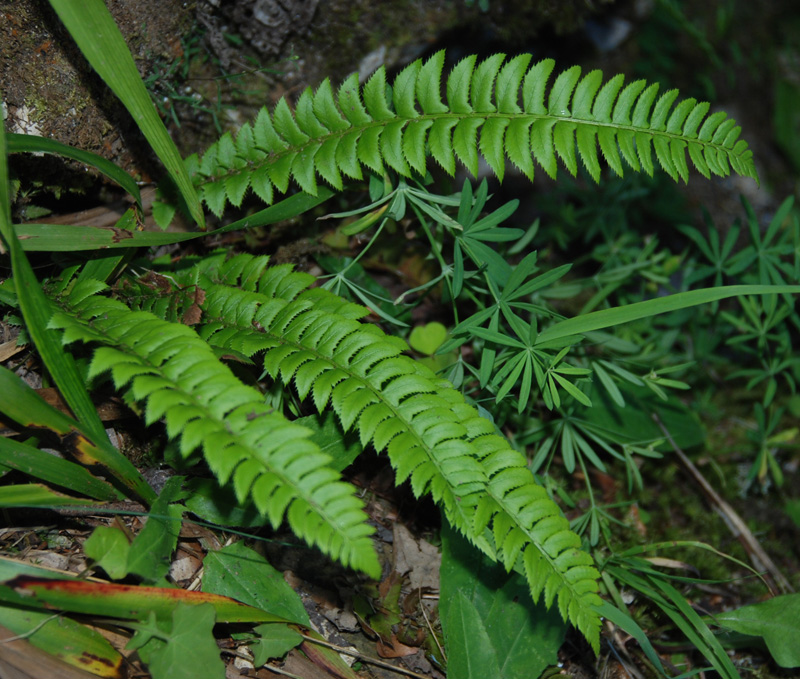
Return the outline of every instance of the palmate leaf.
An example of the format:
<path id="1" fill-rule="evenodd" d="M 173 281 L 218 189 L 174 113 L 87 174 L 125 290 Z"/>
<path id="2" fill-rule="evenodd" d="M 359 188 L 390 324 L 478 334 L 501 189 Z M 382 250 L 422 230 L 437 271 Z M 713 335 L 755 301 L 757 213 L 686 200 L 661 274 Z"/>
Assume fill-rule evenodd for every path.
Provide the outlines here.
<path id="1" fill-rule="evenodd" d="M 165 418 L 168 436 L 180 438 L 180 453 L 186 457 L 201 445 L 207 463 L 221 484 L 230 481 L 240 502 L 247 498 L 277 527 L 285 517 L 295 534 L 343 563 L 377 577 L 381 571 L 370 538 L 372 532 L 354 488 L 340 480 L 339 474 L 328 465 L 329 458 L 309 438 L 311 431 L 288 420 L 268 407 L 261 392 L 240 382 L 216 357 L 211 348 L 189 326 L 165 321 L 145 311 L 133 311 L 120 302 L 97 294 L 86 296 L 82 291 L 85 286 L 78 284 L 58 300 L 63 310 L 55 315 L 50 325 L 64 329 L 65 344 L 78 340 L 98 344 L 90 368 L 90 376 L 109 371 L 117 388 L 129 386 L 132 398 L 146 403 L 146 424 Z"/>
<path id="2" fill-rule="evenodd" d="M 415 494 L 429 493 L 443 507 L 449 522 L 492 558 L 525 574 L 535 601 L 543 594 L 547 607 L 557 602 L 561 616 L 575 624 L 594 646 L 598 645 L 600 620 L 596 611 L 598 574 L 589 555 L 580 550 L 580 541 L 545 490 L 536 484 L 525 460 L 455 389 L 424 366 L 401 353 L 408 347 L 401 339 L 386 335 L 376 326 L 358 321 L 369 311 L 320 288 L 309 288 L 314 277 L 294 272 L 286 265 L 266 269 L 267 258 L 241 255 L 228 260 L 222 255 L 208 258 L 176 278 L 184 286 L 193 285 L 204 291 L 202 337 L 219 349 L 252 356 L 263 350 L 265 370 L 285 383 L 293 382 L 302 398 L 310 397 L 318 409 L 333 408 L 345 429 L 356 429 L 363 445 L 371 442 L 378 451 L 386 451 L 401 483 L 408 479 Z"/>
<path id="3" fill-rule="evenodd" d="M 520 55 L 504 63 L 505 55 L 496 54 L 479 63 L 474 55 L 461 60 L 446 77 L 444 102 L 440 95 L 445 54 L 441 50 L 425 62 L 418 60 L 403 69 L 389 89 L 383 66 L 361 87 L 355 74 L 346 79 L 335 96 L 327 79 L 316 91 L 306 90 L 298 101 L 294 114 L 283 98 L 271 114 L 264 108 L 253 123 L 244 124 L 235 139 L 227 133 L 200 157 L 187 158 L 187 168 L 209 208 L 219 215 L 228 202 L 238 206 L 249 186 L 264 201 L 271 202 L 275 191 L 285 192 L 292 178 L 308 194 L 317 195 L 317 177 L 340 190 L 345 177 L 362 178 L 362 166 L 379 173 L 385 166 L 404 176 L 424 172 L 427 154 L 448 173 L 454 174 L 457 159 L 472 175 L 477 175 L 480 155 L 500 180 L 504 175 L 506 159 L 532 180 L 535 160 L 553 178 L 560 161 L 573 176 L 580 160 L 594 180 L 599 180 L 602 160 L 618 174 L 623 174 L 623 162 L 635 171 L 654 172 L 655 162 L 675 180 L 688 180 L 690 163 L 704 176 L 737 174 L 757 178 L 751 152 L 735 122 L 720 111 L 709 115 L 709 104 L 690 99 L 675 103 L 678 95 L 675 89 L 658 96 L 658 85 L 638 80 L 624 86 L 624 77 L 618 74 L 603 84 L 602 72 L 595 70 L 581 77 L 581 68 L 575 65 L 550 81 L 555 62 L 548 59 L 530 65 L 531 55 Z"/>

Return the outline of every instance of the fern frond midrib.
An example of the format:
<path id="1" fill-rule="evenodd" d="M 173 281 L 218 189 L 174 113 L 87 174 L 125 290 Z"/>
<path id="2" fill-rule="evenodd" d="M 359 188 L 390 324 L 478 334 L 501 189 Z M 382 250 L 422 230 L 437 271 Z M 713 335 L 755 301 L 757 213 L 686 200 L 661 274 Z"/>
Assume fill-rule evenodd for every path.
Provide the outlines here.
<path id="1" fill-rule="evenodd" d="M 733 155 L 733 149 L 726 147 L 724 143 L 700 140 L 697 135 L 689 136 L 662 130 L 655 130 L 649 127 L 626 124 L 551 114 L 521 112 L 517 113 L 485 112 L 474 111 L 467 113 L 456 113 L 452 112 L 436 114 L 421 113 L 415 117 L 396 116 L 390 119 L 374 120 L 361 125 L 354 125 L 342 130 L 335 130 L 320 136 L 310 136 L 307 142 L 301 145 L 288 145 L 285 149 L 279 152 L 272 151 L 256 146 L 261 151 L 266 154 L 262 160 L 255 161 L 236 155 L 246 163 L 241 167 L 228 168 L 227 172 L 205 176 L 197 185 L 201 186 L 206 183 L 252 171 L 261 167 L 270 165 L 288 156 L 300 155 L 304 152 L 317 149 L 329 140 L 340 140 L 346 136 L 362 133 L 371 128 L 383 128 L 392 123 L 401 122 L 405 124 L 430 120 L 434 122 L 438 120 L 451 119 L 458 121 L 472 119 L 485 121 L 492 118 L 512 121 L 520 119 L 530 120 L 532 124 L 539 120 L 551 119 L 557 121 L 637 133 L 645 133 L 654 138 L 659 137 L 687 143 L 694 143 Z M 750 149 L 743 149 L 743 153 Z"/>

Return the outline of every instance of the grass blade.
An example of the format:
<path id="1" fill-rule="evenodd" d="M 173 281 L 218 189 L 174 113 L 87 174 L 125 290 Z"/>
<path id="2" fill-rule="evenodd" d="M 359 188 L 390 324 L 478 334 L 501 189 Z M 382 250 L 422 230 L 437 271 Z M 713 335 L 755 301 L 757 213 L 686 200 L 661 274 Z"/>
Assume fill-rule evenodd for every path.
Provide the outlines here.
<path id="1" fill-rule="evenodd" d="M 49 508 L 63 506 L 88 506 L 96 503 L 92 500 L 72 497 L 58 493 L 40 484 L 18 484 L 0 487 L 0 507 L 4 508 L 21 507 L 45 507 Z"/>
<path id="2" fill-rule="evenodd" d="M 83 467 L 70 461 L 57 457 L 32 446 L 4 437 L 0 437 L 0 467 L 4 466 L 24 473 L 33 477 L 101 501 L 113 501 L 121 499 L 120 495 L 110 486 L 92 475 Z"/>
<path id="3" fill-rule="evenodd" d="M 34 646 L 58 658 L 72 666 L 89 671 L 94 675 L 115 679 L 123 676 L 122 657 L 100 633 L 67 617 L 55 615 L 50 612 L 45 612 L 3 605 L 0 609 L 0 617 L 4 626 L 18 636 L 24 637 Z M 49 676 L 45 670 L 39 666 L 37 674 L 41 676 Z"/>
<path id="4" fill-rule="evenodd" d="M 113 18 L 102 0 L 50 0 L 51 4 L 90 64 L 126 107 L 154 151 L 164 165 L 180 192 L 192 217 L 202 229 L 205 225 L 203 212 L 195 189 L 189 177 L 180 154 L 161 120 L 137 69 L 132 56 Z"/>
<path id="5" fill-rule="evenodd" d="M 539 334 L 535 344 L 562 338 L 570 335 L 591 332 L 652 316 L 737 296 L 773 294 L 800 294 L 800 286 L 782 285 L 734 285 L 684 292 L 618 307 L 598 311 L 564 320 L 544 330 Z"/>
<path id="6" fill-rule="evenodd" d="M 18 377 L 5 368 L 0 367 L 0 410 L 20 424 L 27 427 L 33 426 L 44 427 L 53 431 L 58 435 L 67 451 L 80 462 L 87 465 L 99 464 L 107 468 L 110 472 L 124 487 L 149 504 L 156 498 L 155 494 L 133 464 L 112 445 L 100 423 L 101 432 L 99 436 L 84 426 L 48 404 Z M 89 400 L 94 417 L 100 421 L 95 409 Z"/>
<path id="7" fill-rule="evenodd" d="M 0 128 L 0 234 L 10 254 L 14 282 L 19 304 L 27 329 L 46 367 L 55 381 L 64 398 L 80 422 L 84 424 L 96 439 L 107 439 L 103 425 L 87 393 L 71 355 L 65 352 L 61 344 L 59 333 L 47 327 L 52 311 L 51 303 L 45 296 L 13 230 L 10 217 L 10 203 L 5 132 Z M 10 395 L 6 390 L 0 404 L 0 410 Z"/>
<path id="8" fill-rule="evenodd" d="M 8 133 L 7 138 L 8 153 L 28 152 L 33 153 L 40 152 L 64 156 L 95 168 L 104 175 L 119 185 L 135 198 L 140 210 L 142 206 L 140 191 L 133 177 L 112 162 L 94 153 L 72 147 L 52 139 L 33 135 Z"/>
<path id="9" fill-rule="evenodd" d="M 133 231 L 135 224 L 132 211 L 127 212 L 114 226 L 92 226 L 28 223 L 15 225 L 14 229 L 24 250 L 56 252 L 158 246 L 186 241 L 207 236 L 271 224 L 294 217 L 315 207 L 333 195 L 331 190 L 320 187 L 317 196 L 299 193 L 243 219 L 211 232 L 175 233 L 167 232 Z"/>
<path id="10" fill-rule="evenodd" d="M 0 582 L 0 599 L 29 607 L 44 608 L 114 618 L 138 620 L 146 619 L 152 611 L 159 619 L 169 619 L 178 602 L 190 605 L 212 604 L 217 613 L 217 622 L 287 622 L 283 618 L 220 595 L 169 588 L 108 584 L 69 579 L 52 579 L 52 573 L 42 570 L 47 577 L 40 577 L 29 575 L 17 575 Z"/>

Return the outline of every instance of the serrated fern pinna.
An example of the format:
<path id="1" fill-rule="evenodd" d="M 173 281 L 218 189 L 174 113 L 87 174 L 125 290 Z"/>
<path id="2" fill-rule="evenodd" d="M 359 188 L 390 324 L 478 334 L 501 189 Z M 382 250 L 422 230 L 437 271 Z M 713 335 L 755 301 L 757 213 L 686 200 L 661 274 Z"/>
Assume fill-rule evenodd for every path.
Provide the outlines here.
<path id="1" fill-rule="evenodd" d="M 570 173 L 576 174 L 578 155 L 595 181 L 602 173 L 597 148 L 606 162 L 618 175 L 623 175 L 623 159 L 634 171 L 654 172 L 653 150 L 660 166 L 674 179 L 688 180 L 687 156 L 703 176 L 737 174 L 757 178 L 751 151 L 740 137 L 740 127 L 722 111 L 708 115 L 709 105 L 689 98 L 676 104 L 678 90 L 670 90 L 657 98 L 658 86 L 639 79 L 623 87 L 624 77 L 619 74 L 603 84 L 601 71 L 594 70 L 582 77 L 578 65 L 563 72 L 547 87 L 555 64 L 549 58 L 530 66 L 531 55 L 523 54 L 506 61 L 504 54 L 496 54 L 479 63 L 474 55 L 460 61 L 447 76 L 445 101 L 441 95 L 444 52 L 439 52 L 423 63 L 418 59 L 403 70 L 389 87 L 382 67 L 361 88 L 356 73 L 344 81 L 335 95 L 329 81 L 324 81 L 314 93 L 308 88 L 298 99 L 294 113 L 282 98 L 271 114 L 263 108 L 253 124 L 246 123 L 235 137 L 226 133 L 200 157 L 193 155 L 185 162 L 207 206 L 219 216 L 228 202 L 239 206 L 249 187 L 268 204 L 274 200 L 274 189 L 286 193 L 292 177 L 305 192 L 317 194 L 317 174 L 337 190 L 342 188 L 343 176 L 361 180 L 363 166 L 379 174 L 387 166 L 402 176 L 425 172 L 428 154 L 448 173 L 454 174 L 457 158 L 473 176 L 478 174 L 480 154 L 498 178 L 503 179 L 506 159 L 532 180 L 535 159 L 550 176 L 555 177 L 559 158 Z"/>

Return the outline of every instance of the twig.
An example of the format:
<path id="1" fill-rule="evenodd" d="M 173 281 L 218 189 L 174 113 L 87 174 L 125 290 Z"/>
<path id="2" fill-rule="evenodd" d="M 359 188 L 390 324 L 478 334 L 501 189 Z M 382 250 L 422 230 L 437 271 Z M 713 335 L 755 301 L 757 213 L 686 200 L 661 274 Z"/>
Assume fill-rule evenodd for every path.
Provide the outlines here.
<path id="1" fill-rule="evenodd" d="M 438 648 L 441 655 L 445 662 L 447 661 L 447 657 L 444 650 L 439 641 L 434 631 L 428 618 L 423 604 L 421 594 L 420 597 L 420 609 L 422 613 L 429 630 Z"/>
<path id="2" fill-rule="evenodd" d="M 404 668 L 398 667 L 352 650 L 342 647 L 302 634 L 303 640 L 329 648 L 338 652 L 352 656 L 362 661 L 402 674 L 419 679 L 430 679 L 429 675 L 423 675 Z"/>
<path id="3" fill-rule="evenodd" d="M 762 547 L 740 516 L 714 489 L 688 457 L 677 445 L 669 432 L 655 413 L 651 416 L 664 434 L 684 467 L 700 487 L 713 507 L 722 517 L 732 534 L 740 541 L 754 566 L 757 570 L 766 571 L 767 582 L 773 595 L 777 594 L 775 587 L 776 583 L 783 593 L 793 592 L 793 588 Z"/>

